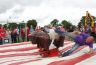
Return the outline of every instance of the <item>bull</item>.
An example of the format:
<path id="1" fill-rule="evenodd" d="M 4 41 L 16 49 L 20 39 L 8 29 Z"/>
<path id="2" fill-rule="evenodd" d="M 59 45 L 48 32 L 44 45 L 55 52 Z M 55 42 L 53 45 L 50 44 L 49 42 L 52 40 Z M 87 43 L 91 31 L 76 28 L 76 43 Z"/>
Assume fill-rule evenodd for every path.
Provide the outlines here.
<path id="1" fill-rule="evenodd" d="M 48 57 L 51 56 L 51 57 L 59 55 L 59 51 L 58 48 L 63 46 L 64 44 L 64 39 L 65 37 L 60 35 L 57 33 L 52 29 L 51 30 L 50 28 L 49 33 L 47 33 L 43 31 L 38 31 L 40 32 L 35 31 L 30 34 L 29 37 L 32 43 L 33 44 L 37 44 L 37 48 L 39 48 L 40 55 L 44 57 Z"/>

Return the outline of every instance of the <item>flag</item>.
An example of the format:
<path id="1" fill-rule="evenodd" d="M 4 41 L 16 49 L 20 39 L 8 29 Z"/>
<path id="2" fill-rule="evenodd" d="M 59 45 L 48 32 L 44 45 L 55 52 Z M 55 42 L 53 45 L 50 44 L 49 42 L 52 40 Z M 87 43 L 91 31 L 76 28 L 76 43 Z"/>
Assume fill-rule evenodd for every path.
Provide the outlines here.
<path id="1" fill-rule="evenodd" d="M 40 56 L 38 50 L 40 49 L 38 49 L 36 44 L 32 44 L 31 42 L 22 42 L 20 43 L 9 44 L 1 45 L 0 48 L 0 65 L 96 65 L 96 53 L 90 54 L 86 53 L 90 50 L 89 49 L 87 46 L 83 46 L 79 48 L 75 51 L 69 56 L 65 57 L 58 57 L 60 56 L 54 57 L 48 57 L 44 58 Z M 64 52 L 71 48 L 74 44 L 74 42 L 70 41 L 65 41 L 64 44 L 64 46 L 59 48 L 60 52 Z M 96 50 L 96 44 L 94 44 L 94 50 Z"/>

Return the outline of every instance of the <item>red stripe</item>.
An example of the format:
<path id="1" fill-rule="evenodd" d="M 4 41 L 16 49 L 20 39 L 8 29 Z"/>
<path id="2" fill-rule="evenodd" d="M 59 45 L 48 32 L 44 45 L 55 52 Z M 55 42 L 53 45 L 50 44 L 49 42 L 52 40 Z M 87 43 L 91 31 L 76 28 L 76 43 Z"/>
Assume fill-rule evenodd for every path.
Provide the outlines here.
<path id="1" fill-rule="evenodd" d="M 73 65 L 84 60 L 93 56 L 96 55 L 96 53 L 92 54 L 85 54 L 81 56 L 68 60 L 56 61 L 49 64 L 47 65 Z"/>
<path id="2" fill-rule="evenodd" d="M 17 46 L 21 45 L 32 44 L 29 42 L 25 42 L 27 43 L 16 43 L 10 44 L 0 45 L 0 48 L 9 47 L 13 46 Z"/>
<path id="3" fill-rule="evenodd" d="M 21 43 L 16 43 L 10 44 L 0 45 L 0 48 L 9 47 L 13 46 L 17 46 L 29 44 L 36 45 L 31 43 L 32 42 L 23 42 Z M 67 41 L 63 44 L 65 45 L 70 43 L 70 40 L 69 42 Z"/>
<path id="4" fill-rule="evenodd" d="M 17 65 L 25 63 L 31 62 L 33 61 L 28 60 L 24 61 L 16 62 L 9 65 Z M 67 47 L 61 51 L 65 51 L 71 48 L 73 46 L 68 46 L 70 47 Z M 75 52 L 73 53 L 75 53 L 79 51 L 84 48 L 84 46 L 80 48 Z"/>
<path id="5" fill-rule="evenodd" d="M 13 52 L 12 51 L 16 52 L 20 51 L 18 52 L 22 51 L 21 52 L 30 50 L 37 49 L 36 46 L 33 47 L 21 48 L 16 49 L 18 48 L 14 49 L 10 49 L 11 46 L 14 46 L 12 47 L 17 46 L 23 45 L 32 44 L 28 42 L 25 43 L 15 44 L 10 45 L 12 44 L 0 46 L 1 48 L 8 47 L 10 48 L 6 50 L 0 50 L 0 53 L 9 52 Z M 5 55 L 0 55 L 0 58 L 8 58 L 13 57 L 24 56 L 28 56 L 39 55 L 39 54 L 38 50 L 37 52 L 31 53 L 17 53 Z M 40 59 L 33 60 L 35 59 L 23 61 L 23 60 L 22 58 L 20 62 L 19 62 L 11 63 L 12 59 L 11 61 L 8 61 L 12 64 L 9 65 L 17 65 L 21 64 L 35 61 L 40 60 Z M 67 47 L 62 50 L 59 51 L 65 51 L 71 48 L 73 46 L 69 46 Z M 68 42 L 64 43 L 64 45 L 66 45 L 70 43 L 71 42 Z M 4 63 L 9 62 L 7 61 Z M 7 53 L 5 53 L 5 54 L 6 54 Z M 13 61 L 14 61 L 14 60 L 13 59 Z M 15 59 L 15 61 L 16 61 L 16 60 Z"/>
<path id="6" fill-rule="evenodd" d="M 25 59 L 18 59 L 20 60 L 16 59 L 4 61 L 1 62 L 0 60 L 0 64 L 4 64 L 3 63 L 15 61 L 26 60 L 26 58 Z M 29 58 L 27 58 L 27 59 L 31 59 Z"/>
<path id="7" fill-rule="evenodd" d="M 23 56 L 27 56 L 38 55 L 40 53 L 36 52 L 33 52 L 35 53 L 20 53 L 16 54 L 4 55 L 0 55 L 0 58 L 5 58 L 10 57 Z"/>
<path id="8" fill-rule="evenodd" d="M 73 47 L 71 46 L 69 46 L 61 50 L 60 51 L 60 52 L 64 52 L 69 49 Z"/>
<path id="9" fill-rule="evenodd" d="M 35 60 L 29 60 L 21 62 L 13 63 L 7 65 L 18 65 L 30 62 L 38 61 L 42 59 L 37 59 Z M 32 65 L 32 64 L 31 63 L 31 65 Z"/>
<path id="10" fill-rule="evenodd" d="M 25 63 L 32 62 L 32 60 L 27 60 L 25 61 L 16 62 L 11 64 L 9 65 L 17 65 Z M 67 47 L 60 51 L 65 51 L 71 48 L 73 46 L 68 46 L 70 47 Z M 35 56 L 36 53 L 33 53 Z M 37 51 L 37 55 L 38 53 Z M 36 59 L 35 61 L 37 61 Z"/>
<path id="11" fill-rule="evenodd" d="M 31 53 L 22 53 L 24 54 L 20 53 L 16 54 L 4 55 L 0 55 L 0 58 L 11 57 L 18 56 L 22 56 L 31 55 L 35 55 L 39 54 L 38 50 L 37 52 Z M 7 50 L 10 51 L 22 51 L 22 52 L 26 50 L 31 50 L 32 48 L 24 48 L 24 50 L 22 47 L 21 49 L 11 50 Z M 62 50 L 60 50 L 64 52 L 65 51 L 69 49 L 70 49 L 71 46 L 67 47 L 66 48 Z M 33 48 L 34 49 L 35 49 L 37 48 Z M 4 50 L 3 51 L 4 53 Z"/>
<path id="12" fill-rule="evenodd" d="M 1 50 L 0 49 L 0 53 L 10 52 L 15 51 L 15 52 L 19 51 L 23 52 L 21 51 L 26 51 L 30 50 L 37 49 L 37 47 L 29 47 L 25 48 L 13 49 Z"/>
<path id="13" fill-rule="evenodd" d="M 73 52 L 73 54 L 77 52 L 86 47 L 87 46 L 82 46 L 80 47 L 76 50 Z"/>

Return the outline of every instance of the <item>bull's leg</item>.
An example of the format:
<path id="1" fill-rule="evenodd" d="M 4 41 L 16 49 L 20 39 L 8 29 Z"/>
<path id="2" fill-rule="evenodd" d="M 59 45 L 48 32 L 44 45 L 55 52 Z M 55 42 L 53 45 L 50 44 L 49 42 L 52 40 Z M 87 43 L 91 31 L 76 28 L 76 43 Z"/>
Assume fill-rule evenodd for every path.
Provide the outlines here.
<path id="1" fill-rule="evenodd" d="M 44 46 L 43 51 L 41 54 L 42 57 L 48 57 L 50 53 L 50 52 L 49 50 L 51 45 L 51 49 L 54 48 L 53 44 L 54 40 L 51 41 L 51 44 L 48 43 L 50 43 L 49 39 L 48 41 L 45 41 L 47 42 L 42 45 L 44 45 L 43 48 Z"/>
<path id="2" fill-rule="evenodd" d="M 54 39 L 53 38 L 49 47 L 49 49 L 57 48 L 56 47 L 53 43 L 54 43 Z"/>
<path id="3" fill-rule="evenodd" d="M 40 55 L 43 57 L 48 57 L 49 55 L 49 48 L 46 44 L 44 47 L 45 48 L 40 48 Z"/>

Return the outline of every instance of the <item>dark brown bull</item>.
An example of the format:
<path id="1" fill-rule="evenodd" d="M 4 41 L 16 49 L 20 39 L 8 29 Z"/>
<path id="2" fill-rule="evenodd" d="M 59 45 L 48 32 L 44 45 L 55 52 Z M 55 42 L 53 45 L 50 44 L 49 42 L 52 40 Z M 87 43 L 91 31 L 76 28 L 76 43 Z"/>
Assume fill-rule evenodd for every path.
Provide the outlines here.
<path id="1" fill-rule="evenodd" d="M 44 49 L 41 51 L 45 51 L 48 55 L 49 53 L 49 51 L 48 53 L 50 45 L 52 41 L 52 38 L 51 40 L 49 34 L 41 31 L 42 32 L 37 32 L 35 31 L 33 32 L 32 33 L 29 37 L 33 44 L 37 44 L 37 47 L 40 49 Z M 64 42 L 64 36 L 59 36 L 59 38 L 54 40 L 53 44 L 55 45 L 57 49 L 60 47 L 62 47 Z"/>

